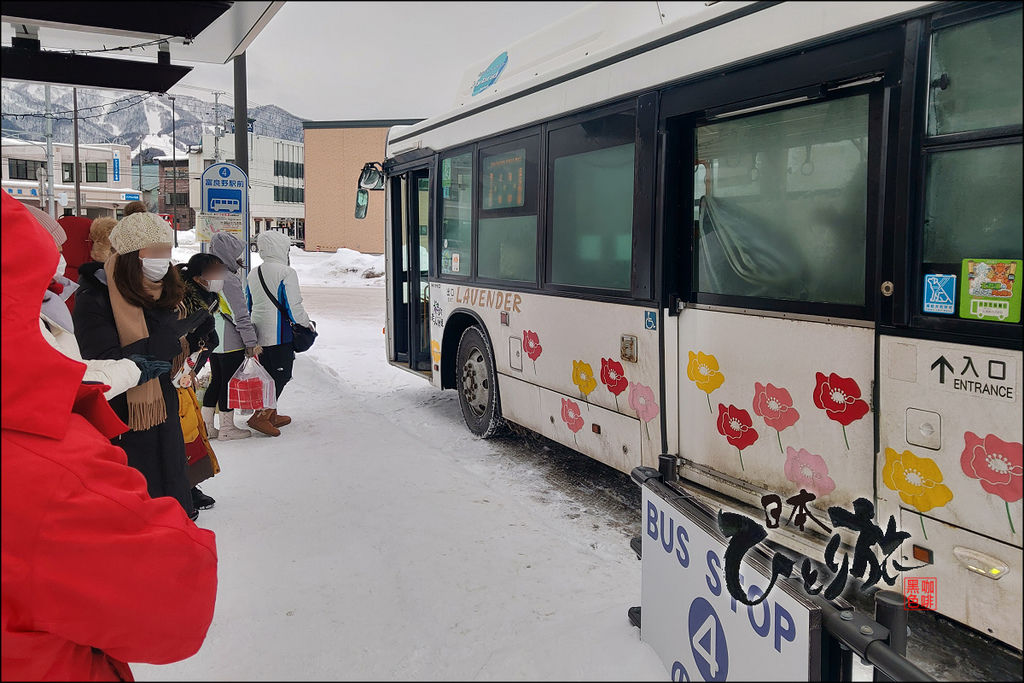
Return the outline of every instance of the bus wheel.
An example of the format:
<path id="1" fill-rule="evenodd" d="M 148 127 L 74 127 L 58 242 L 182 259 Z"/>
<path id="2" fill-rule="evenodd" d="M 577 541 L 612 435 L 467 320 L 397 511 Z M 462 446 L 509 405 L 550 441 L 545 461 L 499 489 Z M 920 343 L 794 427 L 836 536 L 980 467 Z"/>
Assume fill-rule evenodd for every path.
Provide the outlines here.
<path id="1" fill-rule="evenodd" d="M 471 325 L 461 335 L 457 353 L 457 388 L 459 393 L 460 403 L 466 424 L 472 433 L 482 438 L 490 438 L 498 433 L 503 425 L 501 414 L 495 365 L 489 343 L 479 328 Z"/>

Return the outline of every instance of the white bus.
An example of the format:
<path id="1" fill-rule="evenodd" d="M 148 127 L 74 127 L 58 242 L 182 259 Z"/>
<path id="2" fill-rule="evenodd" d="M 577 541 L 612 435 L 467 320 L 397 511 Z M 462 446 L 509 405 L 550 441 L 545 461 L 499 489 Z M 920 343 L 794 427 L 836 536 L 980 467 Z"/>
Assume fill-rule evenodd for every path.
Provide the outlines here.
<path id="1" fill-rule="evenodd" d="M 1022 330 L 1020 321 L 1022 238 L 1021 4 L 1017 3 L 848 2 L 720 2 L 683 17 L 674 3 L 610 3 L 588 8 L 470 68 L 453 110 L 390 133 L 383 167 L 387 197 L 387 359 L 444 389 L 457 389 L 468 429 L 486 438 L 511 421 L 627 473 L 639 465 L 676 468 L 684 486 L 712 502 L 764 520 L 761 496 L 812 491 L 817 511 L 868 497 L 883 528 L 890 515 L 911 535 L 898 559 L 937 581 L 937 611 L 1019 649 L 1022 643 Z M 770 538 L 820 560 L 827 535 L 782 526 Z"/>

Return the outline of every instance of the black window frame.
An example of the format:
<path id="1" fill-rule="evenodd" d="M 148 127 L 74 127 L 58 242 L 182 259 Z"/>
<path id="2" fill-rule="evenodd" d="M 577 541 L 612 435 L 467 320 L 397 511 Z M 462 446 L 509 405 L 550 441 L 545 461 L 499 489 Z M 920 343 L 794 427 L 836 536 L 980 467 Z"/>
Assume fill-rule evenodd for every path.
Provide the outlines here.
<path id="1" fill-rule="evenodd" d="M 700 292 L 698 280 L 699 269 L 698 228 L 693 222 L 692 211 L 688 214 L 684 210 L 680 218 L 688 227 L 693 239 L 688 267 L 689 277 L 689 302 L 697 304 L 742 309 L 752 309 L 826 318 L 875 321 L 875 279 L 881 194 L 879 190 L 885 172 L 881 169 L 883 129 L 886 117 L 885 96 L 874 83 L 825 93 L 820 97 L 805 101 L 761 110 L 740 116 L 729 117 L 729 120 L 738 120 L 769 112 L 797 109 L 808 105 L 866 95 L 868 99 L 868 128 L 866 198 L 864 234 L 865 239 L 863 305 L 746 296 L 728 295 Z M 696 131 L 699 126 L 715 121 L 704 116 L 694 116 L 692 130 L 692 159 L 696 158 Z M 693 206 L 692 178 L 689 189 L 680 193 L 689 196 L 688 208 Z M 786 93 L 780 93 L 777 103 L 787 100 Z M 692 176 L 692 161 L 688 168 Z"/>
<path id="2" fill-rule="evenodd" d="M 75 183 L 75 166 L 74 162 L 62 162 L 61 168 L 62 176 L 62 183 Z M 79 162 L 78 167 L 78 173 L 81 178 L 82 174 L 83 165 L 82 162 Z"/>
<path id="3" fill-rule="evenodd" d="M 36 172 L 40 167 L 45 171 L 47 166 L 45 160 L 20 159 L 13 157 L 8 157 L 8 166 L 9 178 L 12 180 L 29 180 L 33 181 L 37 180 Z M 18 175 L 14 174 L 17 167 Z"/>
<path id="4" fill-rule="evenodd" d="M 924 275 L 931 270 L 924 267 L 924 227 L 929 155 L 943 152 L 1018 144 L 1024 143 L 1024 125 L 1017 124 L 939 135 L 927 135 L 932 36 L 937 31 L 1022 10 L 1019 4 L 992 2 L 940 11 L 925 18 L 917 47 L 916 104 L 913 111 L 914 129 L 912 144 L 915 166 L 911 176 L 914 187 L 910 194 L 912 214 L 909 227 L 910 242 L 907 267 L 909 300 L 906 304 L 906 323 L 912 331 L 951 342 L 1020 349 L 1024 346 L 1021 336 L 1023 321 L 1014 323 L 959 318 L 959 302 L 961 266 L 956 263 L 957 295 L 954 315 L 929 314 L 923 313 Z"/>
<path id="5" fill-rule="evenodd" d="M 443 273 L 442 266 L 443 237 L 442 233 L 444 205 L 443 189 L 440 175 L 444 160 L 469 154 L 472 166 L 470 175 L 472 191 L 477 194 L 476 175 L 479 166 L 477 156 L 477 143 L 471 143 L 448 149 L 433 156 L 432 162 L 436 171 L 436 179 L 431 196 L 434 205 L 431 210 L 434 217 L 432 247 L 430 257 L 430 277 L 457 285 L 476 284 L 476 260 L 477 238 L 476 230 L 477 216 L 477 200 L 475 196 L 471 198 L 470 236 L 471 240 L 470 256 L 472 263 L 466 275 Z"/>
<path id="6" fill-rule="evenodd" d="M 84 162 L 85 169 L 84 180 L 87 183 L 104 183 L 108 182 L 109 172 L 108 174 L 107 164 L 104 160 L 103 162 Z M 103 169 L 102 178 L 100 178 L 99 169 Z"/>
<path id="7" fill-rule="evenodd" d="M 599 298 L 607 300 L 636 301 L 634 294 L 637 288 L 638 259 L 643 260 L 643 251 L 638 249 L 638 243 L 644 242 L 642 233 L 646 232 L 649 241 L 651 221 L 644 221 L 637 204 L 642 204 L 639 178 L 644 172 L 640 136 L 640 120 L 637 97 L 625 101 L 559 119 L 546 125 L 544 130 L 545 200 L 544 256 L 542 289 L 548 292 L 573 294 L 590 298 Z M 630 259 L 630 285 L 628 289 L 614 289 L 555 283 L 551 282 L 553 238 L 553 209 L 554 195 L 550 180 L 552 175 L 554 160 L 551 156 L 550 134 L 583 123 L 624 113 L 632 113 L 634 120 L 634 163 L 631 254 Z M 650 175 L 654 174 L 653 163 L 647 170 Z M 651 246 L 647 246 L 647 261 L 649 262 Z"/>
<path id="8" fill-rule="evenodd" d="M 475 194 L 472 212 L 472 282 L 487 286 L 503 287 L 509 285 L 531 289 L 540 289 L 544 241 L 545 202 L 541 202 L 542 177 L 546 150 L 542 126 L 534 126 L 510 134 L 482 141 L 474 145 L 473 190 Z M 495 218 L 519 217 L 536 215 L 536 227 L 535 248 L 536 254 L 534 280 L 513 280 L 479 276 L 479 221 L 481 217 Z M 486 209 L 482 208 L 483 190 L 483 157 L 497 155 L 522 148 L 526 149 L 524 204 L 520 207 Z M 533 188 L 530 192 L 531 177 Z"/>
<path id="9" fill-rule="evenodd" d="M 436 153 L 433 158 L 439 175 L 443 159 L 470 153 L 473 161 L 474 191 L 478 194 L 479 149 L 489 150 L 506 143 L 515 150 L 514 142 L 523 140 L 536 132 L 540 137 L 537 197 L 538 235 L 538 282 L 481 279 L 477 277 L 479 199 L 474 197 L 471 228 L 473 266 L 468 276 L 441 274 L 441 229 L 443 208 L 440 182 L 436 182 L 433 195 L 434 237 L 431 258 L 431 279 L 451 285 L 476 286 L 572 298 L 649 307 L 656 306 L 661 293 L 660 280 L 654 276 L 661 265 L 655 262 L 655 242 L 658 232 L 655 227 L 658 144 L 658 115 L 659 91 L 652 90 L 572 113 L 559 115 L 516 129 L 469 141 Z M 549 164 L 547 138 L 550 130 L 633 109 L 636 116 L 634 178 L 633 235 L 630 290 L 613 290 L 565 285 L 553 285 L 548 278 L 550 241 L 548 175 Z M 388 174 L 397 173 L 388 166 Z"/>

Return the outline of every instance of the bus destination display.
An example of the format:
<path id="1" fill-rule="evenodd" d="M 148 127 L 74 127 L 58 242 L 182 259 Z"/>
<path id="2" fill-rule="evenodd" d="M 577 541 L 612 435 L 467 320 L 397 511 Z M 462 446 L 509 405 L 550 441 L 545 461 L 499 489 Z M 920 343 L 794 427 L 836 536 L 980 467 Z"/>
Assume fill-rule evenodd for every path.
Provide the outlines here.
<path id="1" fill-rule="evenodd" d="M 525 158 L 526 152 L 525 148 L 491 156 L 485 156 L 482 160 L 482 200 L 481 209 L 488 210 L 522 207 L 524 203 L 525 177 Z"/>

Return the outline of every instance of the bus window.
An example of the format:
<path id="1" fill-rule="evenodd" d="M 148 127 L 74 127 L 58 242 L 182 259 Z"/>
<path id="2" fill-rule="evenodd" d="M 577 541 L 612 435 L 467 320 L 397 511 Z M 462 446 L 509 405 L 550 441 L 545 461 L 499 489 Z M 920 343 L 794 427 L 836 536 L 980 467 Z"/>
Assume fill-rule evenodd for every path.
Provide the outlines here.
<path id="1" fill-rule="evenodd" d="M 472 153 L 468 152 L 459 155 L 441 159 L 441 166 L 441 274 L 468 277 L 472 272 Z"/>
<path id="2" fill-rule="evenodd" d="M 1009 313 L 1018 261 L 1024 258 L 1024 237 L 1022 233 L 1022 172 L 1020 130 L 1022 119 L 1022 66 L 1020 56 L 1022 33 L 1022 12 L 1018 10 L 935 30 L 931 38 L 927 134 L 922 144 L 925 154 L 922 234 L 923 289 L 916 308 L 919 314 L 1014 322 L 1017 315 Z M 986 279 L 991 268 L 994 280 L 978 284 L 978 291 L 991 286 L 984 296 L 972 292 L 970 302 L 962 302 L 965 272 L 969 281 L 980 267 Z M 1008 285 L 1000 287 L 1000 275 L 1005 269 Z"/>
<path id="3" fill-rule="evenodd" d="M 926 177 L 924 252 L 925 263 L 944 264 L 959 264 L 964 257 L 1022 259 L 1022 225 L 1021 163 L 1022 145 L 1014 144 L 945 151 L 929 155 Z"/>
<path id="4" fill-rule="evenodd" d="M 1022 11 L 975 21 L 936 31 L 932 37 L 929 82 L 928 135 L 940 135 L 1020 124 L 1022 119 L 1022 78 L 1024 74 L 1021 57 L 1022 25 Z"/>
<path id="5" fill-rule="evenodd" d="M 536 283 L 537 247 L 537 204 L 539 136 L 532 137 L 481 150 L 479 168 L 480 207 L 478 223 L 478 277 L 486 279 Z"/>
<path id="6" fill-rule="evenodd" d="M 635 146 L 635 113 L 627 112 L 587 121 L 551 131 L 549 135 L 549 160 L 551 227 L 551 283 L 615 290 L 629 290 L 632 258 Z"/>
<path id="7" fill-rule="evenodd" d="M 694 178 L 698 234 L 697 288 L 699 293 L 806 302 L 864 306 L 865 286 L 868 117 L 869 102 L 866 94 L 701 125 L 697 130 L 697 146 Z"/>

